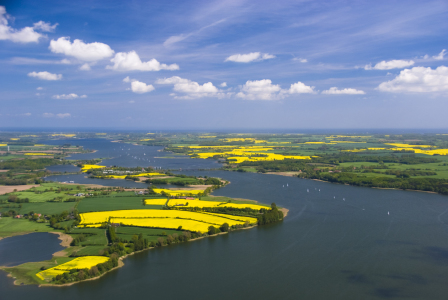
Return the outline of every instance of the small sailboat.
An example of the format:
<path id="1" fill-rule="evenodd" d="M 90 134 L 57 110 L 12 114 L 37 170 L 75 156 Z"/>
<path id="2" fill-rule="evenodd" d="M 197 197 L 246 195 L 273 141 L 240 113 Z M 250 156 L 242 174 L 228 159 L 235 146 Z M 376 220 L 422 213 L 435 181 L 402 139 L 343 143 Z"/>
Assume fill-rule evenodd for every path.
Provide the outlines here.
<path id="1" fill-rule="evenodd" d="M 335 200 L 335 195 L 334 198 Z"/>
<path id="2" fill-rule="evenodd" d="M 309 189 L 307 189 L 307 192 L 309 192 Z"/>
<path id="3" fill-rule="evenodd" d="M 283 187 L 284 189 L 284 184 Z"/>
<path id="4" fill-rule="evenodd" d="M 287 182 L 287 186 L 288 188 L 288 184 Z"/>
<path id="5" fill-rule="evenodd" d="M 390 212 L 388 210 L 388 215 L 390 215 Z"/>
<path id="6" fill-rule="evenodd" d="M 319 191 L 320 193 L 320 188 Z"/>

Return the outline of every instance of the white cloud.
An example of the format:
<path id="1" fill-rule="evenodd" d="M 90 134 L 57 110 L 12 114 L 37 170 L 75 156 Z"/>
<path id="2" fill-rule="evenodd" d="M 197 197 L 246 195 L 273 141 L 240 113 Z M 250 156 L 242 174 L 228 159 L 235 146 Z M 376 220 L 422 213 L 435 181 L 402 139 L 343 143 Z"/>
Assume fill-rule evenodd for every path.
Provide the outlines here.
<path id="1" fill-rule="evenodd" d="M 219 85 L 222 87 L 227 87 L 227 84 L 228 83 L 224 82 Z"/>
<path id="2" fill-rule="evenodd" d="M 307 86 L 303 83 L 299 81 L 299 82 L 292 84 L 288 92 L 291 94 L 311 93 L 315 93 L 314 89 L 314 85 L 313 87 L 309 86 Z"/>
<path id="3" fill-rule="evenodd" d="M 149 84 L 148 86 L 146 83 L 138 81 L 139 80 L 134 79 L 130 79 L 128 75 L 127 77 L 123 79 L 123 82 L 127 83 L 131 82 L 131 86 L 130 90 L 135 93 L 141 94 L 153 91 L 155 89 L 153 85 Z"/>
<path id="4" fill-rule="evenodd" d="M 43 87 L 37 87 L 36 90 L 43 90 Z"/>
<path id="5" fill-rule="evenodd" d="M 60 118 L 64 118 L 71 117 L 71 114 L 69 113 L 60 113 L 56 114 L 56 117 Z"/>
<path id="6" fill-rule="evenodd" d="M 105 68 L 120 71 L 131 71 L 133 70 L 146 71 L 175 70 L 179 70 L 179 66 L 176 64 L 166 65 L 168 64 L 162 64 L 155 59 L 154 58 L 146 62 L 142 62 L 138 54 L 134 51 L 127 52 L 129 53 L 121 52 L 117 53 L 114 58 L 110 60 L 115 65 L 111 66 L 108 66 Z"/>
<path id="7" fill-rule="evenodd" d="M 59 62 L 62 64 L 71 64 L 71 61 L 67 59 L 63 59 Z"/>
<path id="8" fill-rule="evenodd" d="M 445 66 L 441 66 L 433 70 L 429 66 L 428 68 L 422 67 L 416 67 L 409 69 L 402 70 L 393 80 L 381 83 L 378 87 L 379 91 L 396 92 L 414 92 L 419 93 L 448 91 L 448 67 Z"/>
<path id="9" fill-rule="evenodd" d="M 87 98 L 87 95 L 83 95 L 79 96 L 77 94 L 71 93 L 72 94 L 68 94 L 54 95 L 51 97 L 54 99 L 63 99 L 67 100 L 79 98 Z"/>
<path id="10" fill-rule="evenodd" d="M 11 28 L 8 24 L 6 10 L 4 6 L 0 6 L 0 40 L 10 40 L 14 42 L 25 43 L 36 42 L 40 41 L 38 40 L 46 36 L 35 31 L 35 29 L 39 29 L 43 31 L 41 27 L 45 27 L 46 24 L 51 28 L 50 24 L 41 21 L 33 25 L 39 24 L 37 28 L 29 27 L 25 27 L 19 30 Z"/>
<path id="11" fill-rule="evenodd" d="M 54 117 L 54 114 L 52 113 L 43 113 L 42 116 L 46 118 L 49 118 Z"/>
<path id="12" fill-rule="evenodd" d="M 43 21 L 40 21 L 36 23 L 35 22 L 33 28 L 39 30 L 43 31 L 44 32 L 54 32 L 55 28 L 60 24 L 57 23 L 53 25 L 50 24 Z"/>
<path id="13" fill-rule="evenodd" d="M 276 100 L 284 98 L 284 92 L 279 85 L 273 85 L 271 80 L 267 79 L 255 81 L 246 81 L 245 85 L 241 86 L 241 90 L 236 96 L 243 99 L 252 100 Z"/>
<path id="14" fill-rule="evenodd" d="M 433 56 L 434 59 L 439 60 L 443 60 L 445 55 L 447 52 L 446 48 L 445 50 L 444 48 L 437 56 Z"/>
<path id="15" fill-rule="evenodd" d="M 378 63 L 374 66 L 372 68 L 371 64 L 365 66 L 364 69 L 367 70 L 371 70 L 373 69 L 378 70 L 382 70 L 399 69 L 414 65 L 415 62 L 412 60 L 407 61 L 405 60 L 392 60 L 390 61 L 382 61 Z"/>
<path id="16" fill-rule="evenodd" d="M 46 71 L 42 71 L 44 72 L 32 72 L 28 73 L 29 78 L 30 77 L 34 77 L 43 80 L 58 80 L 62 79 L 62 74 L 53 74 Z"/>
<path id="17" fill-rule="evenodd" d="M 341 90 L 340 90 L 336 87 L 332 87 L 328 90 L 325 90 L 321 93 L 323 94 L 336 95 L 344 94 L 353 95 L 365 94 L 365 92 L 361 90 L 357 90 L 352 88 L 345 88 Z"/>
<path id="18" fill-rule="evenodd" d="M 150 84 L 148 85 L 143 82 L 142 82 L 135 80 L 131 82 L 131 88 L 132 92 L 136 93 L 141 94 L 153 91 L 155 89 L 153 85 Z"/>
<path id="19" fill-rule="evenodd" d="M 87 63 L 83 64 L 79 69 L 80 70 L 87 71 L 91 70 L 91 68 L 89 64 Z"/>
<path id="20" fill-rule="evenodd" d="M 27 116 L 31 116 L 33 114 L 29 113 L 25 113 L 22 115 Z"/>
<path id="21" fill-rule="evenodd" d="M 85 43 L 81 40 L 75 39 L 72 44 L 69 37 L 62 37 L 57 40 L 51 40 L 49 48 L 53 53 L 60 53 L 64 54 L 68 56 L 72 56 L 80 60 L 85 61 L 96 61 L 112 56 L 115 52 L 106 44 L 97 42 L 89 43 Z"/>
<path id="22" fill-rule="evenodd" d="M 176 76 L 168 78 L 160 79 L 156 80 L 156 84 L 173 84 L 174 86 L 173 90 L 180 93 L 187 94 L 185 96 L 181 96 L 171 95 L 176 98 L 181 99 L 189 99 L 205 97 L 216 97 L 221 98 L 227 95 L 221 91 L 210 82 L 205 83 L 201 85 L 197 82 L 196 82 Z"/>
<path id="23" fill-rule="evenodd" d="M 293 58 L 294 61 L 298 61 L 302 63 L 306 63 L 309 61 L 307 59 L 301 58 Z"/>
<path id="24" fill-rule="evenodd" d="M 237 54 L 227 57 L 225 61 L 230 61 L 244 63 L 248 63 L 254 61 L 258 61 L 275 58 L 275 56 L 270 54 L 265 53 L 263 54 L 259 52 L 251 52 L 253 53 L 245 54 Z"/>

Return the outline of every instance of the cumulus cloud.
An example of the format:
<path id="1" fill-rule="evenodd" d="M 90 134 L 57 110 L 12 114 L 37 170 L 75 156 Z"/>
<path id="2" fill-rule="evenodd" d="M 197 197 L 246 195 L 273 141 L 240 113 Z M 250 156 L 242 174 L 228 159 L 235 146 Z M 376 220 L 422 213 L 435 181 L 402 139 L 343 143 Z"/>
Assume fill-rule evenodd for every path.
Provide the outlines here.
<path id="1" fill-rule="evenodd" d="M 60 118 L 64 118 L 71 117 L 71 114 L 69 113 L 60 113 L 56 114 L 56 117 Z"/>
<path id="2" fill-rule="evenodd" d="M 381 83 L 378 87 L 379 91 L 394 92 L 413 92 L 417 93 L 440 92 L 448 91 L 448 67 L 444 66 L 441 66 L 433 70 L 429 66 L 428 68 L 422 67 L 416 67 L 409 69 L 402 70 L 399 75 L 392 80 Z"/>
<path id="3" fill-rule="evenodd" d="M 53 74 L 46 71 L 42 71 L 44 72 L 32 72 L 28 73 L 29 78 L 30 77 L 34 77 L 43 80 L 51 80 L 49 81 L 56 80 L 61 80 L 62 78 L 62 74 Z"/>
<path id="4" fill-rule="evenodd" d="M 307 86 L 303 83 L 299 81 L 299 82 L 292 84 L 288 92 L 291 94 L 295 94 L 310 93 L 315 93 L 314 89 L 314 85 L 313 87 L 309 86 Z"/>
<path id="5" fill-rule="evenodd" d="M 173 64 L 169 65 L 160 63 L 154 58 L 146 62 L 142 62 L 138 54 L 134 51 L 127 52 L 129 53 L 121 52 L 117 53 L 114 58 L 110 60 L 114 65 L 105 67 L 108 69 L 119 71 L 131 71 L 135 70 L 142 71 L 149 71 L 172 70 L 178 70 L 179 68 L 178 64 Z"/>
<path id="6" fill-rule="evenodd" d="M 141 94 L 153 91 L 155 89 L 153 85 L 144 83 L 145 82 L 141 82 L 135 79 L 130 79 L 128 75 L 127 77 L 123 79 L 123 82 L 128 83 L 130 82 L 131 84 L 131 88 L 132 92 L 136 93 Z"/>
<path id="7" fill-rule="evenodd" d="M 361 90 L 357 90 L 352 88 L 345 88 L 341 90 L 340 90 L 336 87 L 332 87 L 328 90 L 325 90 L 321 93 L 323 94 L 336 95 L 344 94 L 353 95 L 365 94 L 365 92 Z"/>
<path id="8" fill-rule="evenodd" d="M 97 42 L 89 43 L 85 43 L 81 40 L 75 39 L 72 44 L 69 37 L 62 37 L 56 40 L 51 40 L 49 48 L 53 53 L 59 53 L 74 57 L 80 60 L 85 61 L 97 61 L 112 56 L 115 52 L 106 44 Z"/>
<path id="9" fill-rule="evenodd" d="M 43 21 L 39 21 L 39 22 L 32 24 L 34 25 L 33 28 L 39 30 L 43 31 L 44 32 L 54 32 L 56 27 L 60 24 L 57 23 L 53 25 L 52 25 L 49 23 Z"/>
<path id="10" fill-rule="evenodd" d="M 43 87 L 37 87 L 36 90 L 43 90 Z"/>
<path id="11" fill-rule="evenodd" d="M 276 100 L 281 99 L 285 97 L 284 92 L 279 85 L 273 85 L 271 80 L 267 79 L 262 80 L 248 81 L 241 87 L 240 86 L 241 90 L 236 96 L 243 99 L 252 100 Z"/>
<path id="12" fill-rule="evenodd" d="M 436 60 L 443 60 L 445 55 L 448 52 L 446 51 L 448 50 L 444 49 L 437 55 L 432 57 Z"/>
<path id="13" fill-rule="evenodd" d="M 83 64 L 79 69 L 80 70 L 87 71 L 91 70 L 91 68 L 89 64 L 87 63 Z"/>
<path id="14" fill-rule="evenodd" d="M 48 23 L 41 21 L 34 24 L 34 27 L 25 27 L 19 30 L 12 28 L 8 25 L 8 15 L 6 14 L 6 10 L 4 6 L 0 6 L 0 40 L 10 40 L 14 42 L 23 43 L 38 42 L 40 38 L 46 37 L 46 36 L 34 30 L 48 31 L 47 29 L 55 28 L 58 25 L 56 24 L 52 26 Z"/>
<path id="15" fill-rule="evenodd" d="M 227 84 L 228 83 L 224 82 L 219 85 L 222 87 L 227 87 Z"/>
<path id="16" fill-rule="evenodd" d="M 136 93 L 141 94 L 153 91 L 155 89 L 153 85 L 150 84 L 148 85 L 143 82 L 142 82 L 135 80 L 131 82 L 131 88 L 132 92 Z"/>
<path id="17" fill-rule="evenodd" d="M 79 98 L 87 98 L 87 95 L 83 95 L 79 96 L 77 94 L 71 93 L 72 94 L 68 94 L 54 95 L 51 97 L 54 99 L 63 99 L 67 100 Z"/>
<path id="18" fill-rule="evenodd" d="M 230 61 L 242 63 L 248 63 L 254 61 L 259 61 L 263 60 L 272 59 L 276 56 L 266 53 L 263 54 L 259 52 L 251 52 L 253 53 L 245 54 L 238 54 L 232 55 L 226 58 L 225 61 Z"/>
<path id="19" fill-rule="evenodd" d="M 392 60 L 390 61 L 382 61 L 373 66 L 373 68 L 371 64 L 365 66 L 364 69 L 367 70 L 371 70 L 373 69 L 378 70 L 382 70 L 399 69 L 414 65 L 415 62 L 412 60 L 407 61 L 405 60 Z"/>
<path id="20" fill-rule="evenodd" d="M 221 91 L 210 82 L 205 83 L 201 85 L 197 82 L 196 82 L 176 76 L 168 78 L 160 79 L 156 80 L 156 84 L 170 84 L 174 85 L 173 91 L 180 93 L 185 94 L 184 96 L 177 96 L 176 94 L 172 94 L 175 98 L 182 99 L 189 99 L 205 97 L 217 97 L 221 98 L 227 95 Z"/>

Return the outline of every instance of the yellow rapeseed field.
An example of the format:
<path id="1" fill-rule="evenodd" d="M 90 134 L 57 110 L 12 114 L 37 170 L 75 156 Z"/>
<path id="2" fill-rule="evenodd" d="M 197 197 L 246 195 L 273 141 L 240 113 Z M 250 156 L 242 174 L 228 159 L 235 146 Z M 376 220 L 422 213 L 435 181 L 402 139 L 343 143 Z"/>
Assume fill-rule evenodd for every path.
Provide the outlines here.
<path id="1" fill-rule="evenodd" d="M 84 213 L 80 214 L 81 220 L 80 226 L 89 226 L 104 223 L 110 221 L 114 223 L 122 223 L 135 226 L 166 228 L 177 228 L 184 225 L 179 225 L 178 220 L 190 220 L 198 222 L 207 223 L 207 227 L 211 225 L 215 225 L 219 226 L 227 222 L 230 226 L 240 224 L 242 224 L 247 221 L 252 224 L 258 222 L 255 218 L 239 216 L 231 216 L 211 213 L 207 214 L 199 212 L 194 212 L 179 210 L 159 210 L 141 209 L 139 210 L 125 210 L 109 211 Z M 188 227 L 183 227 L 184 229 L 196 231 L 196 229 L 191 229 Z M 122 221 L 127 219 L 126 223 Z M 148 223 L 144 223 L 145 219 Z M 169 225 L 171 227 L 165 227 Z"/>
<path id="2" fill-rule="evenodd" d="M 93 169 L 106 168 L 106 166 L 97 165 L 93 165 L 87 164 L 85 165 L 83 165 L 82 168 L 82 172 L 86 172 L 88 170 Z"/>
<path id="3" fill-rule="evenodd" d="M 73 137 L 77 135 L 75 134 L 53 134 L 50 136 L 59 137 Z"/>
<path id="4" fill-rule="evenodd" d="M 42 280 L 45 280 L 45 278 L 52 278 L 60 274 L 62 274 L 73 269 L 83 269 L 87 268 L 88 269 L 101 263 L 103 263 L 109 260 L 109 257 L 99 256 L 85 256 L 76 258 L 68 262 L 40 272 L 35 275 Z"/>
<path id="5" fill-rule="evenodd" d="M 205 191 L 203 190 L 179 190 L 161 189 L 153 189 L 154 192 L 158 194 L 160 194 L 163 192 L 170 195 L 171 196 L 181 196 L 196 195 Z"/>
<path id="6" fill-rule="evenodd" d="M 253 204 L 243 204 L 231 203 L 215 201 L 202 201 L 198 199 L 191 200 L 183 199 L 170 199 L 167 205 L 170 206 L 179 206 L 180 208 L 185 207 L 197 207 L 201 208 L 208 207 L 231 207 L 241 209 L 248 208 L 256 210 L 259 210 L 263 208 L 266 209 L 270 209 L 270 207 L 266 206 L 259 205 Z"/>
<path id="7" fill-rule="evenodd" d="M 145 205 L 164 205 L 166 204 L 168 200 L 166 198 L 163 198 L 159 199 L 145 199 L 144 201 Z"/>
<path id="8" fill-rule="evenodd" d="M 7 144 L 0 144 L 0 148 L 1 147 L 7 146 Z"/>
<path id="9" fill-rule="evenodd" d="M 18 141 L 20 139 L 18 138 L 10 138 L 10 140 L 14 141 Z"/>
<path id="10" fill-rule="evenodd" d="M 131 175 L 130 174 L 124 175 L 107 175 L 104 177 L 115 179 L 123 179 L 127 177 L 128 176 L 135 177 L 139 177 L 156 176 L 163 176 L 166 174 L 160 173 L 139 173 L 141 174 L 137 174 Z"/>
<path id="11" fill-rule="evenodd" d="M 32 156 L 45 156 L 52 155 L 54 154 L 44 153 L 26 153 L 23 155 Z"/>

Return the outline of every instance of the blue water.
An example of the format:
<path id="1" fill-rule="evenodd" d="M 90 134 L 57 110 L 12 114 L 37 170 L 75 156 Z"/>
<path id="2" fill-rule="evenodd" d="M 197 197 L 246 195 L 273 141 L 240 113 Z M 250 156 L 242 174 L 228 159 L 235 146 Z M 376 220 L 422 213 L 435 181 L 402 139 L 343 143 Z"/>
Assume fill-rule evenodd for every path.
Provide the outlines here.
<path id="1" fill-rule="evenodd" d="M 60 251 L 65 248 L 60 245 L 60 241 L 57 236 L 59 235 L 47 233 L 32 233 L 27 235 L 15 236 L 0 240 L 0 266 L 14 266 L 22 264 L 26 262 L 36 262 L 51 259 L 53 253 Z"/>
<path id="2" fill-rule="evenodd" d="M 39 143 L 51 145 L 59 145 L 67 143 L 74 145 L 79 145 L 84 147 L 84 149 L 97 150 L 95 153 L 73 154 L 67 159 L 80 160 L 86 160 L 90 159 L 103 158 L 102 165 L 110 166 L 137 167 L 152 167 L 166 169 L 210 169 L 219 168 L 223 165 L 212 159 L 205 160 L 201 159 L 192 159 L 187 156 L 179 155 L 162 151 L 164 147 L 156 146 L 148 146 L 128 144 L 118 143 L 103 139 L 71 139 L 67 140 L 45 140 L 39 141 Z"/>
<path id="3" fill-rule="evenodd" d="M 220 177 L 229 180 L 231 184 L 213 192 L 217 195 L 258 200 L 263 203 L 272 203 L 290 209 L 284 223 L 233 232 L 229 234 L 143 252 L 125 259 L 125 266 L 99 279 L 64 288 L 38 288 L 34 286 L 14 287 L 4 273 L 0 273 L 0 294 L 7 299 L 51 299 L 55 298 L 72 299 L 120 299 L 144 297 L 175 299 L 339 299 L 447 299 L 448 265 L 448 197 L 429 193 L 363 188 L 274 175 L 218 171 L 185 171 L 186 175 L 203 175 Z M 127 182 L 110 180 L 111 184 L 126 186 Z"/>

